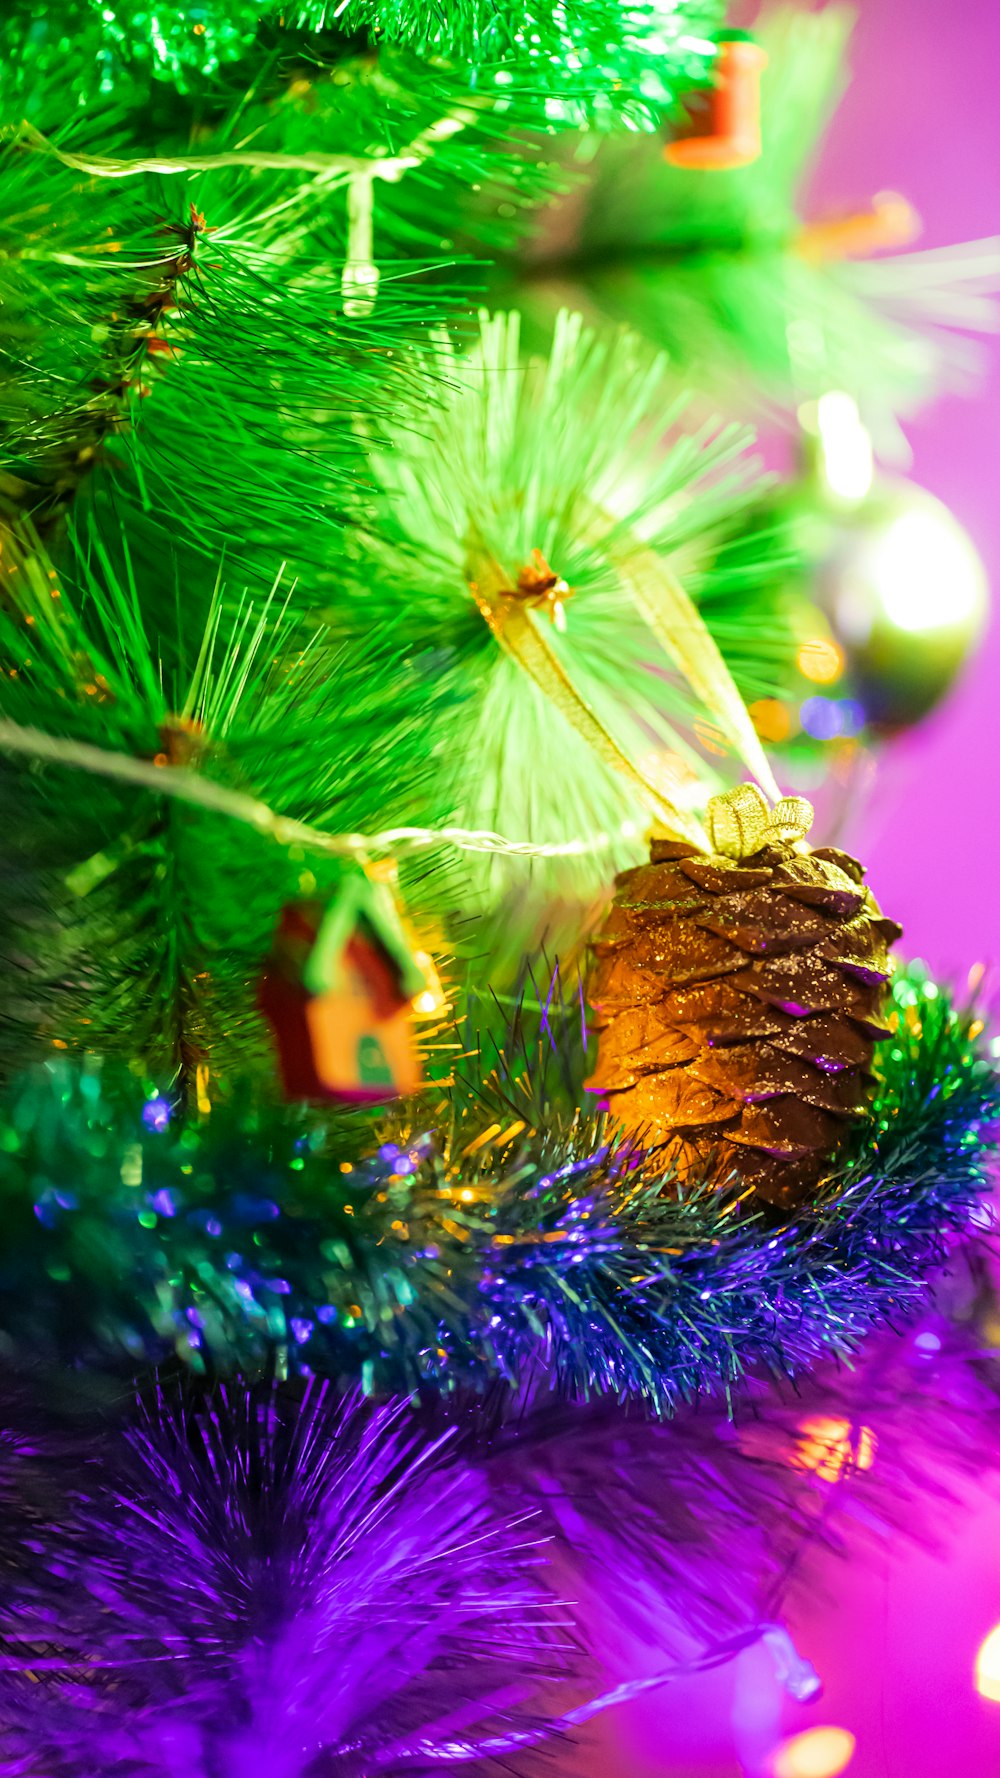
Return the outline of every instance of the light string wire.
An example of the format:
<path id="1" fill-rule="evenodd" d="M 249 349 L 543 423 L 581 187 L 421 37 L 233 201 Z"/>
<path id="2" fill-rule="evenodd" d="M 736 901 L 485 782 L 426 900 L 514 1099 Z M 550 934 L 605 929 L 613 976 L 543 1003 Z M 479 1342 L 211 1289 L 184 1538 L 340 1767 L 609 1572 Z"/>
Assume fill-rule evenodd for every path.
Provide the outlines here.
<path id="1" fill-rule="evenodd" d="M 746 1649 L 763 1642 L 773 1656 L 780 1684 L 791 1697 L 801 1702 L 812 1700 L 822 1688 L 819 1676 L 811 1663 L 798 1653 L 786 1629 L 781 1624 L 759 1623 L 714 1644 L 699 1657 L 623 1683 L 562 1715 L 554 1725 L 557 1732 L 579 1726 L 614 1706 L 621 1705 L 664 1686 L 727 1664 Z M 411 1747 L 391 1749 L 378 1763 L 383 1766 L 399 1759 L 406 1761 L 419 1759 L 436 1763 L 463 1763 L 485 1757 L 495 1757 L 539 1744 L 553 1733 L 552 1726 L 467 1742 L 421 1743 Z"/>
<path id="2" fill-rule="evenodd" d="M 402 826 L 371 833 L 333 833 L 278 813 L 262 800 L 220 784 L 187 768 L 158 763 L 52 735 L 0 718 L 0 751 L 129 783 L 243 823 L 288 848 L 297 846 L 327 855 L 356 857 L 445 843 L 464 851 L 514 856 L 549 858 L 588 856 L 607 851 L 642 831 L 634 822 L 624 822 L 617 832 L 551 844 L 511 839 L 489 830 L 450 826 L 438 828 Z"/>
<path id="3" fill-rule="evenodd" d="M 59 149 L 25 118 L 13 134 L 14 144 L 23 149 L 52 156 L 70 169 L 92 177 L 119 179 L 151 174 L 166 176 L 238 166 L 256 170 L 313 172 L 323 182 L 340 183 L 359 177 L 394 182 L 432 156 L 437 145 L 477 118 L 475 100 L 471 98 L 424 130 L 399 155 L 369 158 L 317 151 L 295 154 L 247 149 L 225 150 L 211 155 L 125 159 L 77 155 Z"/>

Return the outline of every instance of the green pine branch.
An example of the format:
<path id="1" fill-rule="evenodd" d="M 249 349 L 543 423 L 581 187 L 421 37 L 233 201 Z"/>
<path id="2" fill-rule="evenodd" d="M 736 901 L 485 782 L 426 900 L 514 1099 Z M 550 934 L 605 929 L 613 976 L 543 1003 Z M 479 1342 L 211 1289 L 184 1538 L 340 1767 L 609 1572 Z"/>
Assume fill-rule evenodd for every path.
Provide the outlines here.
<path id="1" fill-rule="evenodd" d="M 443 97 L 386 52 L 268 85 L 260 76 L 236 97 L 224 93 L 198 120 L 177 116 L 165 134 L 151 131 L 146 117 L 109 103 L 106 114 L 62 117 L 49 134 L 22 116 L 21 70 L 0 70 L 0 294 L 8 327 L 0 359 L 0 488 L 9 514 L 26 513 L 42 528 L 62 513 L 112 440 L 115 529 L 124 503 L 134 502 L 140 525 L 157 513 L 170 534 L 182 531 L 215 562 L 225 540 L 253 574 L 263 548 L 269 553 L 265 582 L 302 533 L 303 507 L 322 534 L 342 522 L 346 501 L 363 476 L 367 437 L 390 429 L 399 400 L 398 351 L 465 305 L 483 270 L 454 244 L 469 188 L 490 190 L 496 215 L 483 232 L 480 254 L 512 240 L 526 208 L 554 186 L 548 166 L 507 138 L 488 106 Z M 359 265 L 352 211 L 356 187 L 370 199 L 369 266 Z M 314 543 L 317 559 L 329 558 L 327 534 Z M 156 353 L 170 377 L 148 375 Z M 243 508 L 234 507 L 233 483 L 245 489 Z"/>
<path id="2" fill-rule="evenodd" d="M 708 174 L 676 168 L 665 161 L 659 139 L 619 132 L 598 144 L 589 132 L 559 150 L 575 185 L 540 220 L 517 266 L 498 277 L 497 299 L 521 303 L 538 341 L 548 340 L 556 311 L 569 302 L 594 321 L 626 321 L 672 358 L 680 376 L 731 412 L 754 418 L 794 417 L 797 406 L 834 388 L 853 393 L 881 450 L 900 453 L 899 423 L 945 387 L 963 383 L 976 358 L 962 331 L 992 331 L 998 323 L 994 296 L 1000 286 L 1000 242 L 993 240 L 929 254 L 897 252 L 865 264 L 799 251 L 806 213 L 808 177 L 847 81 L 846 58 L 853 22 L 851 10 L 834 5 L 816 13 L 782 8 L 764 20 L 756 34 L 770 57 L 761 82 L 763 154 L 745 168 Z M 858 208 L 864 209 L 872 194 L 860 192 Z"/>
<path id="3" fill-rule="evenodd" d="M 706 715 L 625 595 L 617 557 L 638 538 L 706 599 L 706 609 L 744 690 L 754 695 L 774 681 L 776 639 L 763 639 L 763 624 L 738 627 L 726 599 L 728 555 L 718 548 L 754 496 L 755 479 L 746 430 L 712 423 L 684 428 L 685 402 L 664 363 L 626 333 L 589 334 L 574 316 L 560 318 L 550 365 L 521 361 L 517 316 L 483 319 L 480 347 L 464 357 L 443 337 L 426 363 L 440 395 L 424 416 L 403 416 L 393 453 L 372 456 L 372 477 L 382 489 L 359 515 L 359 533 L 330 593 L 330 623 L 344 639 L 360 635 L 376 612 L 398 654 L 414 664 L 414 697 L 426 701 L 434 767 L 458 821 L 551 843 L 604 831 L 620 861 L 631 859 L 645 818 L 632 792 L 539 690 L 484 620 L 471 587 L 477 559 L 493 561 L 512 586 L 536 550 L 568 587 L 564 632 L 546 627 L 550 645 L 580 696 L 632 758 L 667 755 L 701 800 L 717 780 L 692 727 Z M 583 859 L 536 874 L 536 888 L 587 896 L 608 878 L 608 862 Z M 757 570 L 774 560 L 773 540 L 762 538 L 757 562 L 741 557 L 731 589 L 744 607 Z M 496 859 L 485 868 L 485 890 L 495 902 L 513 889 L 518 867 Z M 386 701 L 387 731 L 399 715 Z"/>
<path id="4" fill-rule="evenodd" d="M 0 805 L 10 833 L 0 955 L 6 1010 L 0 1052 L 5 1067 L 41 1046 L 102 1047 L 190 1084 L 202 1063 L 224 1078 L 270 1062 L 264 1032 L 254 1007 L 255 986 L 281 903 L 306 889 L 320 893 L 336 884 L 344 863 L 230 816 L 223 800 L 177 804 L 146 782 L 81 773 L 22 753 L 6 757 L 0 775 Z M 391 754 L 379 737 L 381 715 L 369 687 L 379 641 L 347 658 L 321 632 L 305 630 L 284 602 L 280 586 L 258 610 L 217 592 L 203 634 L 180 612 L 181 644 L 170 655 L 160 649 L 135 581 L 117 578 L 109 557 L 78 555 L 75 586 L 56 575 L 35 536 L 24 549 L 10 536 L 4 546 L 12 597 L 0 609 L 0 713 L 5 721 L 97 752 L 198 771 L 208 783 L 272 804 L 287 819 L 337 833 L 362 829 L 374 804 L 388 826 L 423 819 L 441 825 L 421 765 L 424 737 L 416 728 L 396 727 Z M 419 918 L 448 897 L 462 904 L 453 869 L 431 848 L 407 876 L 407 896 Z"/>
<path id="5" fill-rule="evenodd" d="M 422 58 L 427 76 L 455 91 L 483 93 L 538 121 L 626 116 L 648 124 L 689 87 L 702 81 L 714 55 L 714 37 L 723 20 L 723 0 L 634 0 L 626 9 L 616 0 L 313 0 L 204 0 L 195 10 L 171 6 L 151 11 L 139 0 L 120 0 L 111 8 L 99 0 L 10 0 L 0 24 L 0 49 L 23 63 L 22 87 L 57 73 L 68 41 L 80 55 L 80 97 L 115 95 L 140 104 L 165 86 L 197 103 L 268 58 L 272 63 L 378 53 L 383 47 Z"/>

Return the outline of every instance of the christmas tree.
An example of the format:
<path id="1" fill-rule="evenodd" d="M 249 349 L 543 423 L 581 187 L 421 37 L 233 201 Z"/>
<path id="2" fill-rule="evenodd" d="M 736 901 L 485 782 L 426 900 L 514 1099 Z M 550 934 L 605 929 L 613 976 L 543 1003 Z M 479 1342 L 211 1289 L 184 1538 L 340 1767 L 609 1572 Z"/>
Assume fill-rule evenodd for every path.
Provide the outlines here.
<path id="1" fill-rule="evenodd" d="M 4 1348 L 0 1772 L 30 1778 L 357 1778 L 375 1773 L 578 1771 L 582 1726 L 615 1703 L 764 1649 L 793 1698 L 812 1698 L 820 1681 L 781 1623 L 783 1588 L 801 1550 L 850 1502 L 878 1528 L 911 1516 L 934 1472 L 993 1461 L 996 1405 L 976 1366 L 995 1078 L 978 1008 L 895 950 L 901 933 L 839 838 L 846 743 L 867 755 L 946 688 L 983 623 L 982 573 L 969 540 L 930 497 L 890 477 L 906 416 L 972 367 L 968 334 L 993 323 L 994 245 L 912 254 L 913 210 L 884 196 L 852 216 L 805 218 L 802 171 L 840 88 L 849 22 L 839 9 L 767 15 L 753 36 L 729 26 L 720 0 L 303 0 L 296 6 L 10 1 L 2 22 L 0 791 L 6 844 L 0 903 L 0 1333 Z M 947 576 L 948 621 L 898 622 L 899 577 L 918 550 Z M 663 1658 L 617 1683 L 603 1669 L 596 1619 L 654 1641 Z M 793 439 L 799 468 L 780 479 L 762 469 L 753 426 Z M 925 1317 L 943 1326 L 947 1365 L 926 1367 Z"/>

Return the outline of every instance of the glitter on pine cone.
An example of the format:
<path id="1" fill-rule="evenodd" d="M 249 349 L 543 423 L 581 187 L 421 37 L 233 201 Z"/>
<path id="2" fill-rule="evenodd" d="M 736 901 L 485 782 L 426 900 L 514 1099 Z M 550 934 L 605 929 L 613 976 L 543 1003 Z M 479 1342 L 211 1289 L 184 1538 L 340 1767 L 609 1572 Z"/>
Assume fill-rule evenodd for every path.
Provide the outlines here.
<path id="1" fill-rule="evenodd" d="M 842 1138 L 865 1111 L 875 1041 L 887 1034 L 882 1017 L 891 946 L 901 929 L 883 916 L 854 858 L 834 848 L 807 849 L 799 836 L 811 820 L 811 809 L 798 827 L 782 829 L 753 788 L 743 785 L 720 805 L 712 831 L 717 850 L 705 855 L 683 841 L 653 840 L 650 861 L 618 876 L 614 905 L 594 947 L 596 959 L 589 990 L 600 1034 L 597 1065 L 589 1086 L 607 1096 L 610 1111 L 645 1145 L 675 1164 L 679 1179 L 705 1176 L 751 1188 L 763 1199 L 783 1209 L 806 1201 L 819 1185 Z"/>

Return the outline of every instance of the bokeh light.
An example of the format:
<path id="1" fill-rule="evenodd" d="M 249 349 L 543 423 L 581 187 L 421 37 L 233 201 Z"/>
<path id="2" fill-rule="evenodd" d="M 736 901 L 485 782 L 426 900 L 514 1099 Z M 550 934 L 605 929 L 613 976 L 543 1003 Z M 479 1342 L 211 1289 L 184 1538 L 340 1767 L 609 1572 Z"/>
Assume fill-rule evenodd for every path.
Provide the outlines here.
<path id="1" fill-rule="evenodd" d="M 821 444 L 824 476 L 831 494 L 847 502 L 860 501 L 870 492 L 874 478 L 874 461 L 871 437 L 861 418 L 856 401 L 846 392 L 830 391 L 816 403 L 815 425 Z"/>
<path id="2" fill-rule="evenodd" d="M 806 1418 L 800 1423 L 798 1440 L 794 1460 L 799 1467 L 811 1469 L 823 1481 L 837 1481 L 847 1468 L 862 1471 L 872 1468 L 878 1443 L 874 1432 L 867 1426 L 856 1426 L 846 1418 L 817 1415 Z"/>
<path id="3" fill-rule="evenodd" d="M 749 705 L 749 713 L 760 738 L 766 742 L 779 743 L 789 738 L 792 731 L 792 715 L 788 707 L 777 698 L 761 698 Z"/>
<path id="4" fill-rule="evenodd" d="M 425 1018 L 438 1015 L 444 1011 L 446 1003 L 444 992 L 431 955 L 426 950 L 416 950 L 413 954 L 413 960 L 423 976 L 425 986 L 416 996 L 413 1003 L 413 1008 L 418 1017 Z"/>
<path id="5" fill-rule="evenodd" d="M 992 1701 L 1000 1702 L 1000 1624 L 997 1624 L 989 1633 L 980 1646 L 976 1657 L 975 1676 L 976 1689 L 981 1696 Z"/>
<path id="6" fill-rule="evenodd" d="M 142 1121 L 148 1129 L 159 1132 L 165 1130 L 169 1124 L 172 1110 L 169 1100 L 162 1096 L 156 1096 L 147 1101 L 142 1110 Z"/>
<path id="7" fill-rule="evenodd" d="M 773 1778 L 834 1778 L 845 1771 L 852 1760 L 857 1740 L 850 1731 L 838 1726 L 822 1726 L 794 1735 L 783 1742 L 775 1755 L 772 1768 Z"/>
<path id="8" fill-rule="evenodd" d="M 825 684 L 832 683 L 841 675 L 844 665 L 843 651 L 832 638 L 814 637 L 803 642 L 798 649 L 796 658 L 798 667 L 803 676 L 816 683 Z"/>
<path id="9" fill-rule="evenodd" d="M 638 769 L 647 781 L 671 801 L 684 800 L 684 807 L 692 806 L 694 797 L 700 790 L 700 781 L 691 764 L 679 754 L 669 749 L 657 748 L 643 753 L 637 761 Z M 720 738 L 717 731 L 713 731 L 717 744 Z"/>
<path id="10" fill-rule="evenodd" d="M 939 502 L 926 497 L 919 504 L 899 513 L 872 544 L 870 562 L 872 581 L 889 622 L 908 634 L 950 629 L 984 610 L 986 602 L 985 570 L 971 542 L 949 511 Z"/>
<path id="11" fill-rule="evenodd" d="M 802 728 L 815 739 L 825 741 L 856 736 L 864 726 L 865 714 L 860 702 L 853 699 L 837 699 L 816 695 L 804 700 L 800 708 L 799 715 Z"/>

